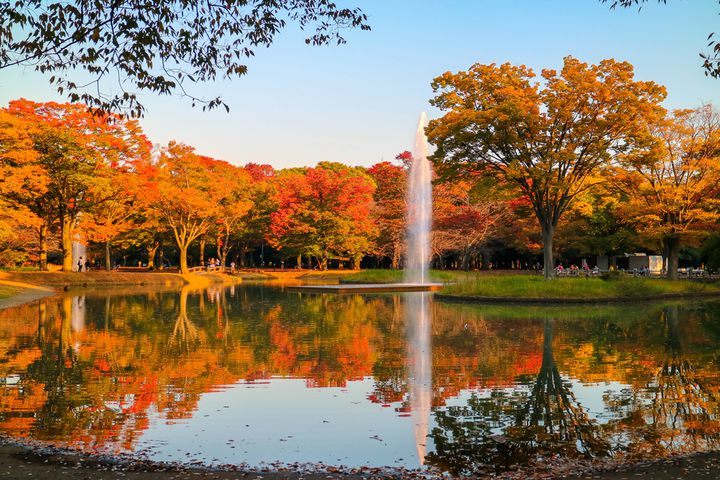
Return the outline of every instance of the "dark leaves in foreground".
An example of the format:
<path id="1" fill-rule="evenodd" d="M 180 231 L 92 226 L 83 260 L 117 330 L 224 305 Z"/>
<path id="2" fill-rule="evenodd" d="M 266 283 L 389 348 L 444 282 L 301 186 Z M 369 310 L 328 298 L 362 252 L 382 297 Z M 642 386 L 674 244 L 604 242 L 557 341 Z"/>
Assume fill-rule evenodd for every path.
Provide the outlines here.
<path id="1" fill-rule="evenodd" d="M 236 78 L 247 73 L 246 59 L 254 56 L 257 48 L 270 46 L 279 32 L 290 22 L 310 31 L 304 42 L 312 45 L 345 44 L 342 30 L 350 28 L 369 30 L 366 16 L 360 9 L 340 8 L 330 0 L 169 0 L 163 1 L 133 0 L 75 0 L 67 1 L 17 0 L 12 2 L 0 1 L 0 69 L 19 65 L 32 67 L 37 71 L 48 74 L 50 83 L 71 102 L 82 102 L 94 109 L 140 117 L 145 112 L 140 97 L 142 90 L 162 95 L 179 95 L 190 99 L 193 105 L 202 105 L 203 110 L 219 107 L 229 108 L 220 97 L 197 96 L 186 89 L 189 84 Z"/>

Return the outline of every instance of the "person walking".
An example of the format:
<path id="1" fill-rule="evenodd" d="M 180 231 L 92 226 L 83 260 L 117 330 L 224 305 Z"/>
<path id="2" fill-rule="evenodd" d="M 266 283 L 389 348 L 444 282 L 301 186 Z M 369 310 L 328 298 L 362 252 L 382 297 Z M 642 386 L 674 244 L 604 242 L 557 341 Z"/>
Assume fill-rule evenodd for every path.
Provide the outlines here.
<path id="1" fill-rule="evenodd" d="M 83 266 L 83 258 L 81 255 L 78 259 L 77 266 L 77 270 L 78 272 L 82 272 Z"/>

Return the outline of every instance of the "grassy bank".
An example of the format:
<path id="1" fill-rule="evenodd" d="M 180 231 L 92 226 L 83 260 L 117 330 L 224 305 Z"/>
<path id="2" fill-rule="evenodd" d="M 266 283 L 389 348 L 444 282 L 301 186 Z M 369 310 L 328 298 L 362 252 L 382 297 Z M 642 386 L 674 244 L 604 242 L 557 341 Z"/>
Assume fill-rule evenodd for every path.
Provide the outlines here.
<path id="1" fill-rule="evenodd" d="M 538 276 L 491 276 L 479 277 L 447 286 L 441 293 L 458 297 L 539 299 L 600 300 L 658 298 L 680 296 L 720 294 L 720 283 L 702 283 L 691 281 L 669 281 L 661 279 L 653 279 L 626 277 L 609 280 L 594 278 L 563 278 L 547 281 Z"/>
<path id="2" fill-rule="evenodd" d="M 375 269 L 359 271 L 339 278 L 341 283 L 366 283 L 373 284 L 396 283 L 403 283 L 405 272 L 402 270 L 388 270 Z M 477 277 L 477 273 L 472 273 L 460 271 L 432 270 L 430 273 L 430 282 L 442 283 L 465 282 Z"/>
<path id="3" fill-rule="evenodd" d="M 9 286 L 4 285 L 0 285 L 0 300 L 8 298 L 13 296 L 20 292 L 21 290 L 20 288 Z"/>
<path id="4" fill-rule="evenodd" d="M 598 278 L 562 278 L 546 281 L 540 275 L 518 274 L 511 272 L 476 272 L 442 271 L 432 270 L 430 274 L 430 281 L 446 284 L 440 296 L 454 297 L 460 300 L 483 299 L 509 299 L 547 301 L 598 301 L 670 298 L 688 296 L 720 294 L 720 283 L 702 283 L 694 281 L 682 280 L 673 282 L 662 279 L 654 279 L 630 277 L 621 277 L 605 280 Z M 340 283 L 397 283 L 403 281 L 404 272 L 400 270 L 365 270 L 341 278 Z"/>
<path id="5" fill-rule="evenodd" d="M 19 288 L 37 286 L 47 287 L 55 290 L 70 287 L 95 288 L 121 286 L 138 286 L 151 285 L 171 287 L 181 287 L 185 285 L 202 285 L 224 283 L 236 283 L 241 281 L 244 277 L 210 273 L 182 275 L 175 273 L 145 272 L 108 272 L 104 271 L 82 272 L 36 272 L 5 271 L 0 273 L 0 288 Z M 15 293 L 9 292 L 10 296 Z"/>

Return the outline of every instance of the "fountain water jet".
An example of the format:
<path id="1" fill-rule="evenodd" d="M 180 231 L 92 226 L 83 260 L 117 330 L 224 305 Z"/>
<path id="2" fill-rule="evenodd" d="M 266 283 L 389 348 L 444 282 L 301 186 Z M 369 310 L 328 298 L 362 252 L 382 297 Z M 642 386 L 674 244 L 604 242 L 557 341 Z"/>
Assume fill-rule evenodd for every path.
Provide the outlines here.
<path id="1" fill-rule="evenodd" d="M 428 148 L 427 139 L 424 129 L 428 119 L 424 111 L 420 116 L 416 132 L 413 156 L 409 177 L 407 200 L 408 209 L 406 269 L 405 278 L 406 283 L 418 283 L 423 284 L 428 281 L 428 267 L 430 259 L 430 239 L 432 219 L 432 170 L 428 158 Z"/>

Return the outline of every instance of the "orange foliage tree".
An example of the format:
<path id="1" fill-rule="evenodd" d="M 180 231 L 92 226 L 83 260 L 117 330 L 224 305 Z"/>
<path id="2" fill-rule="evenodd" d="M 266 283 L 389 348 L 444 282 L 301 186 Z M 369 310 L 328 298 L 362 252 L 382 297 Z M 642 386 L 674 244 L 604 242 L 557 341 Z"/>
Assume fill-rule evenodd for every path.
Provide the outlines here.
<path id="1" fill-rule="evenodd" d="M 52 205 L 48 193 L 49 176 L 38 162 L 38 153 L 34 148 L 33 135 L 37 133 L 37 125 L 17 117 L 2 109 L 0 113 L 0 206 L 3 212 L 2 229 L 5 233 L 4 237 L 9 245 L 11 239 L 15 238 L 24 225 L 34 227 L 38 238 L 39 252 L 39 269 L 47 270 L 47 242 L 48 226 L 52 219 Z"/>
<path id="2" fill-rule="evenodd" d="M 438 147 L 433 157 L 437 170 L 446 176 L 453 177 L 463 173 L 489 170 L 505 182 L 515 185 L 530 202 L 542 230 L 545 278 L 553 276 L 553 236 L 559 221 L 575 197 L 593 185 L 592 176 L 600 166 L 607 164 L 613 153 L 626 150 L 643 119 L 657 114 L 662 110 L 658 103 L 665 98 L 665 89 L 652 82 L 635 81 L 630 63 L 605 60 L 596 65 L 589 65 L 567 56 L 560 72 L 548 68 L 542 72 L 543 83 L 533 82 L 534 72 L 525 66 L 475 64 L 467 72 L 445 73 L 431 83 L 436 94 L 430 103 L 446 112 L 444 116 L 430 122 L 427 131 L 430 142 Z"/>
<path id="3" fill-rule="evenodd" d="M 400 267 L 400 263 L 405 247 L 405 226 L 407 172 L 403 166 L 387 162 L 381 162 L 369 168 L 367 173 L 372 177 L 377 186 L 374 196 L 373 218 L 376 223 L 378 230 L 375 255 L 390 257 L 391 268 L 396 269 Z M 396 157 L 401 160 L 409 155 L 409 152 L 405 152 Z"/>
<path id="4" fill-rule="evenodd" d="M 348 167 L 342 164 L 322 162 L 315 168 L 288 170 L 277 177 L 278 190 L 276 197 L 278 207 L 271 217 L 272 221 L 268 238 L 271 245 L 280 250 L 286 249 L 297 255 L 308 255 L 315 258 L 320 269 L 326 269 L 330 258 L 348 255 L 352 261 L 353 267 L 357 268 L 363 256 L 371 250 L 375 228 L 370 216 L 375 186 L 372 180 L 362 169 Z"/>
<path id="5" fill-rule="evenodd" d="M 245 196 L 248 177 L 240 169 L 225 162 L 196 154 L 193 148 L 176 142 L 171 142 L 163 149 L 156 166 L 157 193 L 154 198 L 155 205 L 165 222 L 172 231 L 180 253 L 180 273 L 188 273 L 187 250 L 191 243 L 208 232 L 211 227 L 217 223 L 234 222 L 232 208 L 238 208 L 243 215 L 251 207 Z"/>
<path id="6" fill-rule="evenodd" d="M 37 153 L 36 157 L 23 165 L 17 162 L 16 167 L 34 167 L 44 177 L 47 188 L 47 198 L 60 225 L 62 241 L 63 261 L 63 271 L 72 270 L 72 244 L 76 236 L 76 226 L 81 213 L 87 213 L 120 194 L 111 188 L 112 180 L 118 169 L 129 164 L 144 154 L 147 141 L 135 121 L 124 121 L 118 117 L 92 114 L 83 104 L 61 104 L 53 102 L 38 103 L 22 99 L 10 102 L 7 112 L 33 124 L 37 130 L 32 136 L 33 148 Z"/>

